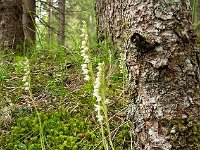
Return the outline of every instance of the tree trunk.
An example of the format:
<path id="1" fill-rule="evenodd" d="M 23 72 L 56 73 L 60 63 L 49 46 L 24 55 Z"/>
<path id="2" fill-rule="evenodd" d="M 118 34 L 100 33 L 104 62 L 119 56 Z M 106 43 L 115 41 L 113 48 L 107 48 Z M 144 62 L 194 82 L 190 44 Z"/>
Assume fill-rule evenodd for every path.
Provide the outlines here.
<path id="1" fill-rule="evenodd" d="M 113 42 L 117 43 L 116 41 L 121 38 L 122 22 L 122 12 L 121 8 L 122 6 L 122 2 L 114 0 L 96 0 L 95 8 L 96 12 L 97 20 L 97 27 L 98 41 L 102 41 L 106 39 L 108 36 Z"/>
<path id="2" fill-rule="evenodd" d="M 24 32 L 26 39 L 30 40 L 31 42 L 35 43 L 36 38 L 35 23 L 36 6 L 35 0 L 23 0 L 23 26 Z"/>
<path id="3" fill-rule="evenodd" d="M 131 88 L 130 107 L 128 111 L 128 117 L 133 123 L 132 127 L 135 135 L 134 141 L 136 149 L 147 150 L 159 149 L 168 150 L 183 149 L 187 150 L 192 149 L 200 149 L 200 112 L 199 108 L 200 104 L 199 90 L 199 70 L 198 51 L 195 45 L 195 36 L 192 28 L 190 4 L 188 0 L 178 0 L 174 1 L 168 0 L 163 1 L 153 0 L 133 0 L 135 1 L 125 0 L 117 3 L 113 0 L 96 0 L 96 8 L 103 11 L 97 11 L 97 18 L 103 25 L 98 25 L 99 31 L 105 33 L 104 28 L 107 27 L 109 37 L 120 37 L 119 41 L 123 43 L 126 57 L 126 63 L 129 74 L 130 84 Z M 119 17 L 123 20 L 119 35 L 113 32 L 119 28 L 115 23 Z M 120 12 L 122 9 L 121 16 L 117 16 L 116 12 Z M 104 26 L 107 22 L 109 26 Z M 115 8 L 121 9 L 116 11 Z M 108 27 L 113 24 L 112 28 Z"/>
<path id="4" fill-rule="evenodd" d="M 58 24 L 59 22 L 58 33 L 58 44 L 63 45 L 64 45 L 65 41 L 65 0 L 59 0 L 58 4 L 59 10 L 59 18 L 58 22 L 59 20 Z"/>
<path id="5" fill-rule="evenodd" d="M 22 23 L 22 12 L 23 14 L 22 5 L 22 1 L 20 0 L 4 0 L 6 1 L 0 0 L 0 49 L 3 49 L 7 47 L 12 49 L 16 49 L 18 45 L 21 45 L 24 41 L 24 35 Z"/>
<path id="6" fill-rule="evenodd" d="M 48 9 L 47 14 L 48 12 L 48 27 L 49 25 L 48 30 L 48 41 L 51 42 L 52 42 L 52 32 L 51 28 L 52 14 L 52 8 L 51 10 L 52 4 L 52 0 L 47 0 L 48 5 Z"/>

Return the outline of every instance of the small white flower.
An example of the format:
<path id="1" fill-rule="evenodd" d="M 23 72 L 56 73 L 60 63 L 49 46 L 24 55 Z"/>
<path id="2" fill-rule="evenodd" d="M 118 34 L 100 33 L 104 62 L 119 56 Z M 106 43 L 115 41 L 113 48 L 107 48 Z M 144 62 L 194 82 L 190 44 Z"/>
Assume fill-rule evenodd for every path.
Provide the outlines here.
<path id="1" fill-rule="evenodd" d="M 82 64 L 81 67 L 82 65 L 82 69 L 87 69 L 87 64 Z"/>
<path id="2" fill-rule="evenodd" d="M 99 89 L 94 89 L 94 91 L 93 96 L 98 97 L 99 95 Z"/>
<path id="3" fill-rule="evenodd" d="M 29 61 L 26 57 L 24 63 L 25 66 L 29 65 Z"/>
<path id="4" fill-rule="evenodd" d="M 30 70 L 29 70 L 25 72 L 25 76 L 28 76 L 30 74 Z"/>
<path id="5" fill-rule="evenodd" d="M 26 82 L 27 80 L 27 76 L 25 75 L 22 80 L 22 82 Z"/>
<path id="6" fill-rule="evenodd" d="M 99 93 L 99 88 L 94 88 L 94 93 Z"/>
<path id="7" fill-rule="evenodd" d="M 97 69 L 98 69 L 100 73 L 102 71 L 102 67 L 103 63 L 98 63 Z"/>
<path id="8" fill-rule="evenodd" d="M 99 96 L 96 96 L 98 102 L 101 101 L 101 96 L 97 95 Z"/>
<path id="9" fill-rule="evenodd" d="M 86 33 L 84 40 L 87 41 L 88 39 L 88 35 Z"/>
<path id="10" fill-rule="evenodd" d="M 27 81 L 24 85 L 24 87 L 28 87 L 29 85 L 29 83 Z"/>
<path id="11" fill-rule="evenodd" d="M 95 83 L 94 89 L 99 89 L 101 85 L 101 83 L 99 81 L 96 85 Z"/>
<path id="12" fill-rule="evenodd" d="M 89 56 L 85 55 L 84 56 L 83 55 L 84 59 L 89 59 Z"/>
<path id="13" fill-rule="evenodd" d="M 85 29 L 83 28 L 81 28 L 81 32 L 84 33 L 85 31 Z"/>
<path id="14" fill-rule="evenodd" d="M 25 66 L 24 69 L 25 73 L 26 72 L 29 70 L 28 66 Z"/>
<path id="15" fill-rule="evenodd" d="M 110 103 L 110 100 L 109 99 L 105 99 L 105 103 L 108 104 Z"/>
<path id="16" fill-rule="evenodd" d="M 29 87 L 26 87 L 24 88 L 26 92 L 27 91 L 29 90 Z"/>
<path id="17" fill-rule="evenodd" d="M 95 108 L 96 106 L 95 111 L 97 111 L 97 112 L 101 110 L 101 106 L 99 105 L 94 104 Z"/>
<path id="18" fill-rule="evenodd" d="M 86 41 L 82 41 L 82 47 L 86 47 Z"/>
<path id="19" fill-rule="evenodd" d="M 89 70 L 87 69 L 81 69 L 83 70 L 83 74 L 88 75 Z"/>
<path id="20" fill-rule="evenodd" d="M 81 51 L 81 55 L 85 55 L 86 51 L 87 50 L 83 49 Z"/>
<path id="21" fill-rule="evenodd" d="M 97 69 L 100 70 L 100 67 L 98 63 Z"/>
<path id="22" fill-rule="evenodd" d="M 88 47 L 84 47 L 84 50 L 87 51 L 90 49 Z"/>
<path id="23" fill-rule="evenodd" d="M 81 56 L 84 57 L 85 55 L 86 54 L 82 53 Z"/>
<path id="24" fill-rule="evenodd" d="M 84 79 L 85 81 L 89 81 L 90 78 L 89 75 L 86 75 Z"/>
<path id="25" fill-rule="evenodd" d="M 96 83 L 100 82 L 101 74 L 102 73 L 97 72 L 97 76 L 95 82 Z"/>
<path id="26" fill-rule="evenodd" d="M 88 63 L 90 62 L 89 59 L 84 59 L 86 60 L 83 62 Z"/>
<path id="27" fill-rule="evenodd" d="M 95 117 L 97 117 L 99 122 L 101 122 L 103 120 L 103 116 L 100 114 L 99 114 Z"/>
<path id="28" fill-rule="evenodd" d="M 102 74 L 97 73 L 97 77 L 95 81 L 96 85 L 99 81 L 100 83 L 100 75 Z"/>
<path id="29" fill-rule="evenodd" d="M 93 93 L 93 96 L 96 97 L 99 95 L 97 93 Z"/>
<path id="30" fill-rule="evenodd" d="M 86 23 L 83 19 L 82 22 L 83 24 L 87 24 Z"/>
<path id="31" fill-rule="evenodd" d="M 79 36 L 83 37 L 86 35 L 82 34 Z M 81 30 L 83 33 L 82 29 Z"/>
<path id="32" fill-rule="evenodd" d="M 99 91 L 100 85 L 99 87 L 96 83 L 94 86 L 94 93 L 98 93 Z"/>

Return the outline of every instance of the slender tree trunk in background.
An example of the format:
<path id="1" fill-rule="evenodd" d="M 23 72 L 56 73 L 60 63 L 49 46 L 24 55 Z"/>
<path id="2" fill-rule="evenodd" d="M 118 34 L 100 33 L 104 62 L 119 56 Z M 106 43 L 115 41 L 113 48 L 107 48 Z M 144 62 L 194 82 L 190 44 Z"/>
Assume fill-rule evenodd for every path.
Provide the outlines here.
<path id="1" fill-rule="evenodd" d="M 200 43 L 200 0 L 195 0 L 197 1 L 196 6 L 196 13 L 195 20 L 196 26 L 195 30 L 198 36 L 197 41 L 199 45 Z"/>
<path id="2" fill-rule="evenodd" d="M 58 24 L 59 22 L 58 33 L 58 44 L 63 45 L 64 45 L 65 41 L 65 0 L 59 0 L 58 4 L 59 10 L 59 17 Z"/>
<path id="3" fill-rule="evenodd" d="M 122 11 L 121 7 L 122 3 L 121 1 L 111 0 L 96 0 L 95 11 L 96 9 L 97 27 L 98 41 L 102 41 L 108 37 L 113 41 L 116 42 L 118 38 L 119 39 L 121 38 L 122 22 Z"/>
<path id="4" fill-rule="evenodd" d="M 4 49 L 4 47 L 8 47 L 12 49 L 16 49 L 18 45 L 19 45 L 23 44 L 24 40 L 24 35 L 22 21 L 22 16 L 23 12 L 22 5 L 22 0 L 0 0 L 0 49 Z"/>
<path id="5" fill-rule="evenodd" d="M 97 41 L 100 42 L 101 42 L 108 39 L 108 38 L 113 41 L 110 46 L 111 53 L 113 54 L 113 57 L 119 57 L 119 53 L 123 52 L 122 47 L 123 43 L 121 39 L 122 39 L 123 20 L 122 15 L 122 5 L 123 0 L 96 0 L 95 9 L 96 13 L 97 31 Z M 118 49 L 118 51 L 115 50 Z"/>
<path id="6" fill-rule="evenodd" d="M 178 0 L 174 1 L 168 0 L 163 1 L 147 0 L 146 1 L 136 0 L 132 1 L 128 0 L 124 0 L 120 3 L 113 0 L 96 0 L 97 19 L 100 24 L 98 27 L 100 34 L 106 28 L 107 32 L 112 39 L 119 37 L 125 50 L 126 59 L 126 63 L 129 74 L 131 94 L 130 101 L 130 107 L 128 111 L 128 118 L 133 122 L 132 127 L 134 136 L 135 148 L 143 150 L 152 150 L 156 149 L 171 150 L 181 149 L 190 150 L 195 150 L 200 149 L 200 105 L 199 72 L 198 51 L 195 45 L 195 36 L 192 27 L 190 4 L 188 0 Z M 119 28 L 115 23 L 119 17 L 123 20 L 119 35 L 113 32 Z M 114 13 L 121 11 L 122 16 L 118 16 Z M 114 11 L 117 7 L 121 10 Z M 110 24 L 114 25 L 110 29 Z"/>
<path id="7" fill-rule="evenodd" d="M 49 25 L 48 30 L 48 41 L 51 42 L 52 40 L 52 32 L 50 27 L 51 27 L 52 13 L 51 7 L 52 5 L 52 0 L 47 0 L 48 6 L 48 13 L 47 11 L 48 15 L 48 27 Z"/>
<path id="8" fill-rule="evenodd" d="M 36 37 L 35 19 L 36 9 L 36 4 L 35 0 L 23 0 L 23 26 L 24 32 L 26 39 L 30 40 L 31 42 L 35 43 Z"/>

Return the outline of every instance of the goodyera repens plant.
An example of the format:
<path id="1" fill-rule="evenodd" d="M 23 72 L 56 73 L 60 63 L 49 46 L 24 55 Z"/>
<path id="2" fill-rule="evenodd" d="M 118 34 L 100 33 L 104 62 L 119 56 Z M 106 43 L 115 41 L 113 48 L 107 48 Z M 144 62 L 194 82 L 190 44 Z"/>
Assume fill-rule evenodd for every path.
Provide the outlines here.
<path id="1" fill-rule="evenodd" d="M 81 28 L 82 33 L 81 37 L 83 37 L 83 39 L 81 47 L 81 56 L 83 57 L 84 63 L 80 66 L 82 66 L 82 70 L 85 77 L 84 76 L 84 80 L 88 81 L 92 78 L 93 81 L 93 77 L 92 64 L 90 60 L 89 44 L 89 42 L 87 30 L 87 25 L 85 21 L 82 21 L 83 25 L 82 30 Z"/>
<path id="2" fill-rule="evenodd" d="M 114 150 L 114 149 L 111 136 L 110 128 L 108 118 L 108 113 L 107 115 L 108 110 L 107 109 L 107 105 L 109 102 L 109 100 L 105 98 L 105 85 L 104 68 L 104 61 L 103 63 L 99 63 L 97 68 L 98 70 L 97 75 L 94 86 L 94 92 L 93 94 L 96 98 L 97 104 L 93 105 L 95 106 L 95 111 L 97 111 L 97 116 L 99 124 L 100 122 L 102 137 L 103 145 L 105 150 L 107 150 L 109 149 L 106 141 L 104 130 L 103 124 L 105 123 L 107 131 L 108 131 L 108 137 L 110 145 L 112 150 Z"/>
<path id="3" fill-rule="evenodd" d="M 29 93 L 29 96 L 32 101 L 34 108 L 35 108 L 39 123 L 40 129 L 39 128 L 40 134 L 40 138 L 41 146 L 42 150 L 45 150 L 44 138 L 43 134 L 43 130 L 40 116 L 36 106 L 35 103 L 31 88 L 31 81 L 30 70 L 30 66 L 29 59 L 25 57 L 24 66 L 23 68 L 25 73 L 24 74 L 22 81 L 24 83 L 23 87 L 25 91 Z"/>
<path id="4" fill-rule="evenodd" d="M 24 82 L 24 86 L 23 87 L 25 91 L 29 91 L 30 89 L 30 70 L 29 61 L 26 57 L 24 63 L 24 72 L 25 72 L 23 77 L 22 82 Z"/>
<path id="5" fill-rule="evenodd" d="M 84 80 L 89 81 L 89 80 L 93 83 L 94 87 L 94 91 L 93 96 L 97 97 L 96 98 L 97 104 L 93 105 L 95 106 L 95 110 L 97 113 L 98 122 L 99 122 L 101 127 L 102 139 L 103 145 L 105 150 L 108 150 L 109 148 L 105 135 L 104 128 L 104 124 L 105 122 L 107 132 L 108 134 L 108 138 L 111 149 L 114 150 L 114 149 L 111 136 L 110 128 L 108 120 L 108 114 L 107 105 L 109 102 L 109 100 L 105 98 L 105 86 L 104 67 L 104 61 L 103 63 L 99 63 L 97 69 L 98 71 L 97 76 L 95 81 L 92 67 L 92 63 L 90 59 L 89 42 L 87 30 L 87 26 L 85 21 L 82 21 L 83 25 L 83 27 L 81 30 L 83 39 L 81 47 L 81 56 L 83 57 L 84 63 L 80 66 L 82 66 L 82 70 L 85 77 L 84 76 Z"/>

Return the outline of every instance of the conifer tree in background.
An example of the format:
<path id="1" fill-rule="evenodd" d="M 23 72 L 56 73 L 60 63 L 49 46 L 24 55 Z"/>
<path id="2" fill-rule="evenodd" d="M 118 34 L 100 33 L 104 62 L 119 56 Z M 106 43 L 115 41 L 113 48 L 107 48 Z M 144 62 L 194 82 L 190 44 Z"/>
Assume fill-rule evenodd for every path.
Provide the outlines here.
<path id="1" fill-rule="evenodd" d="M 64 45 L 65 41 L 65 4 L 66 0 L 59 0 L 58 3 L 58 9 L 59 13 L 58 24 L 59 24 L 58 29 L 58 44 L 63 45 Z"/>
<path id="2" fill-rule="evenodd" d="M 36 7 L 36 1 L 34 0 L 23 0 L 23 27 L 25 36 L 27 40 L 29 40 L 33 43 L 35 43 L 36 38 L 35 23 Z"/>
<path id="3" fill-rule="evenodd" d="M 19 45 L 23 44 L 24 40 L 24 35 L 22 21 L 22 16 L 23 12 L 22 5 L 22 0 L 3 0 L 5 1 L 0 1 L 0 49 L 3 49 L 7 47 L 11 49 L 16 49 L 18 45 Z"/>
<path id="4" fill-rule="evenodd" d="M 52 14 L 52 7 L 51 9 L 52 5 L 52 0 L 47 0 L 48 6 L 47 12 L 48 16 L 48 41 L 51 42 L 52 40 L 52 32 L 50 26 L 51 28 Z"/>
<path id="5" fill-rule="evenodd" d="M 148 150 L 159 149 L 167 150 L 174 149 L 200 149 L 200 112 L 199 107 L 200 103 L 199 74 L 199 70 L 198 51 L 195 45 L 195 37 L 192 25 L 191 9 L 189 0 L 181 0 L 173 1 L 169 0 L 161 1 L 150 0 L 142 1 L 136 0 L 132 1 L 128 0 L 119 1 L 111 0 L 96 0 L 96 9 L 98 28 L 98 37 L 102 40 L 107 36 L 117 44 L 124 48 L 126 57 L 126 63 L 129 74 L 131 94 L 130 99 L 130 107 L 128 111 L 128 119 L 131 119 L 134 138 L 134 146 L 138 149 L 150 149 Z"/>

